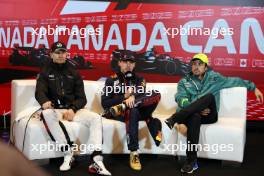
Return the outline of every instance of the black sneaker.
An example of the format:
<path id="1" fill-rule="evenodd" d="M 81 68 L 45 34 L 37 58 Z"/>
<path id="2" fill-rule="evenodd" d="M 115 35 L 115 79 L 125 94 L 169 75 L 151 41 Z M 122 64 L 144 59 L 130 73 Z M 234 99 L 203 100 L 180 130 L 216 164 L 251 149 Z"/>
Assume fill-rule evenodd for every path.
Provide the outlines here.
<path id="1" fill-rule="evenodd" d="M 174 127 L 174 123 L 171 118 L 169 118 L 165 120 L 166 125 L 171 129 Z"/>
<path id="2" fill-rule="evenodd" d="M 148 127 L 151 135 L 154 140 L 154 143 L 155 141 L 156 146 L 159 146 L 162 140 L 162 125 L 160 120 L 156 118 L 151 118 L 149 122 L 148 123 Z"/>
<path id="3" fill-rule="evenodd" d="M 197 170 L 199 168 L 197 162 L 197 160 L 192 161 L 188 161 L 188 159 L 184 164 L 182 168 L 181 167 L 181 172 L 184 173 L 190 173 L 188 174 L 193 173 L 193 171 Z"/>

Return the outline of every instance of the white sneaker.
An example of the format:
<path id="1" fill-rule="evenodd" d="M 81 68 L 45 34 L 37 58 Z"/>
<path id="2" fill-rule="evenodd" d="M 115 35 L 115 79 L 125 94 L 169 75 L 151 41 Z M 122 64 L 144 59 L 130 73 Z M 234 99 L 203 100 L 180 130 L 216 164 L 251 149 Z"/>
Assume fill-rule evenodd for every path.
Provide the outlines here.
<path id="1" fill-rule="evenodd" d="M 89 172 L 91 173 L 95 173 L 101 175 L 108 175 L 110 176 L 111 174 L 105 167 L 103 163 L 103 157 L 100 155 L 98 155 L 93 158 L 93 163 L 89 165 Z"/>
<path id="2" fill-rule="evenodd" d="M 60 167 L 60 169 L 59 167 L 60 171 L 67 171 L 71 169 L 71 166 L 74 160 L 73 153 L 74 152 L 71 152 L 67 153 L 64 157 L 64 161 Z"/>

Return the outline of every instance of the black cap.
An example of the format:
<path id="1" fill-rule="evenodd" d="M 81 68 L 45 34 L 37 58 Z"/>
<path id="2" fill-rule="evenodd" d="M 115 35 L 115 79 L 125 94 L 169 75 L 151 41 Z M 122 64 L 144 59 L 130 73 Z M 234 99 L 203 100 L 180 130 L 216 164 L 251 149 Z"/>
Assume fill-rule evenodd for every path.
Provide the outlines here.
<path id="1" fill-rule="evenodd" d="M 134 53 L 130 51 L 129 53 L 128 51 L 126 52 L 120 53 L 120 59 L 119 57 L 120 61 L 129 61 L 136 62 L 135 58 Z"/>
<path id="2" fill-rule="evenodd" d="M 63 43 L 58 41 L 58 42 L 53 43 L 51 46 L 51 52 L 60 51 L 67 51 L 66 45 Z"/>

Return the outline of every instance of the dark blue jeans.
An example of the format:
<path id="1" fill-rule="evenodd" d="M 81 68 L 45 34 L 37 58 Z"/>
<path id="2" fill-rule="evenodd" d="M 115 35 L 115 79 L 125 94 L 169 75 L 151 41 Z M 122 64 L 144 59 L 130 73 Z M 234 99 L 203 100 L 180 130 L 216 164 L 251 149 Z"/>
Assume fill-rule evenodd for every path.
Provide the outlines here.
<path id="1" fill-rule="evenodd" d="M 141 97 L 136 98 L 135 103 L 137 106 L 133 108 L 127 108 L 125 112 L 125 115 L 118 118 L 113 118 L 113 119 L 125 122 L 126 126 L 128 149 L 131 151 L 135 151 L 139 148 L 138 139 L 138 131 L 139 121 L 145 120 L 151 135 L 154 139 L 154 141 L 158 130 L 161 130 L 161 125 L 160 120 L 152 117 L 152 114 L 156 108 L 160 99 L 160 93 L 154 93 L 154 92 L 149 96 L 145 95 L 139 96 Z"/>

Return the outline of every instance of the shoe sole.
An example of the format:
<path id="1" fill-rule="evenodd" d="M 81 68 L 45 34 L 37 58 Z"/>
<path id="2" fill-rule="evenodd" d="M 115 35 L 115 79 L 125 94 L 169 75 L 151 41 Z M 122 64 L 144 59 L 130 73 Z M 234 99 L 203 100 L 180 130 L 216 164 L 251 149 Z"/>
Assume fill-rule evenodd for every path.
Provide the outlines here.
<path id="1" fill-rule="evenodd" d="M 133 168 L 130 166 L 131 169 L 137 171 L 143 170 L 141 169 L 143 168 L 139 168 L 137 169 L 138 168 Z"/>
<path id="2" fill-rule="evenodd" d="M 130 169 L 131 168 L 133 170 L 138 171 L 142 170 L 142 167 L 138 168 L 133 168 L 129 162 Z"/>
<path id="3" fill-rule="evenodd" d="M 99 176 L 106 175 L 104 176 L 109 176 L 112 174 L 110 172 L 110 175 L 108 174 L 100 173 L 99 174 L 97 170 L 92 167 L 89 166 L 88 169 L 88 173 L 94 174 Z M 100 167 L 98 164 L 96 165 L 99 167 Z M 109 171 L 108 170 L 108 172 L 109 172 Z"/>
<path id="4" fill-rule="evenodd" d="M 199 168 L 193 168 L 191 171 L 187 172 L 181 169 L 182 174 L 183 173 L 187 173 L 190 174 L 197 170 Z"/>
<path id="5" fill-rule="evenodd" d="M 138 171 L 142 170 L 142 167 L 138 168 L 133 168 L 129 162 L 130 169 L 131 168 L 133 170 Z"/>
<path id="6" fill-rule="evenodd" d="M 162 131 L 162 124 L 160 120 L 156 119 L 156 125 L 158 126 L 158 130 L 156 134 L 155 133 L 155 138 L 154 138 L 156 146 L 159 146 L 163 138 Z M 158 140 L 157 138 L 158 136 Z"/>

